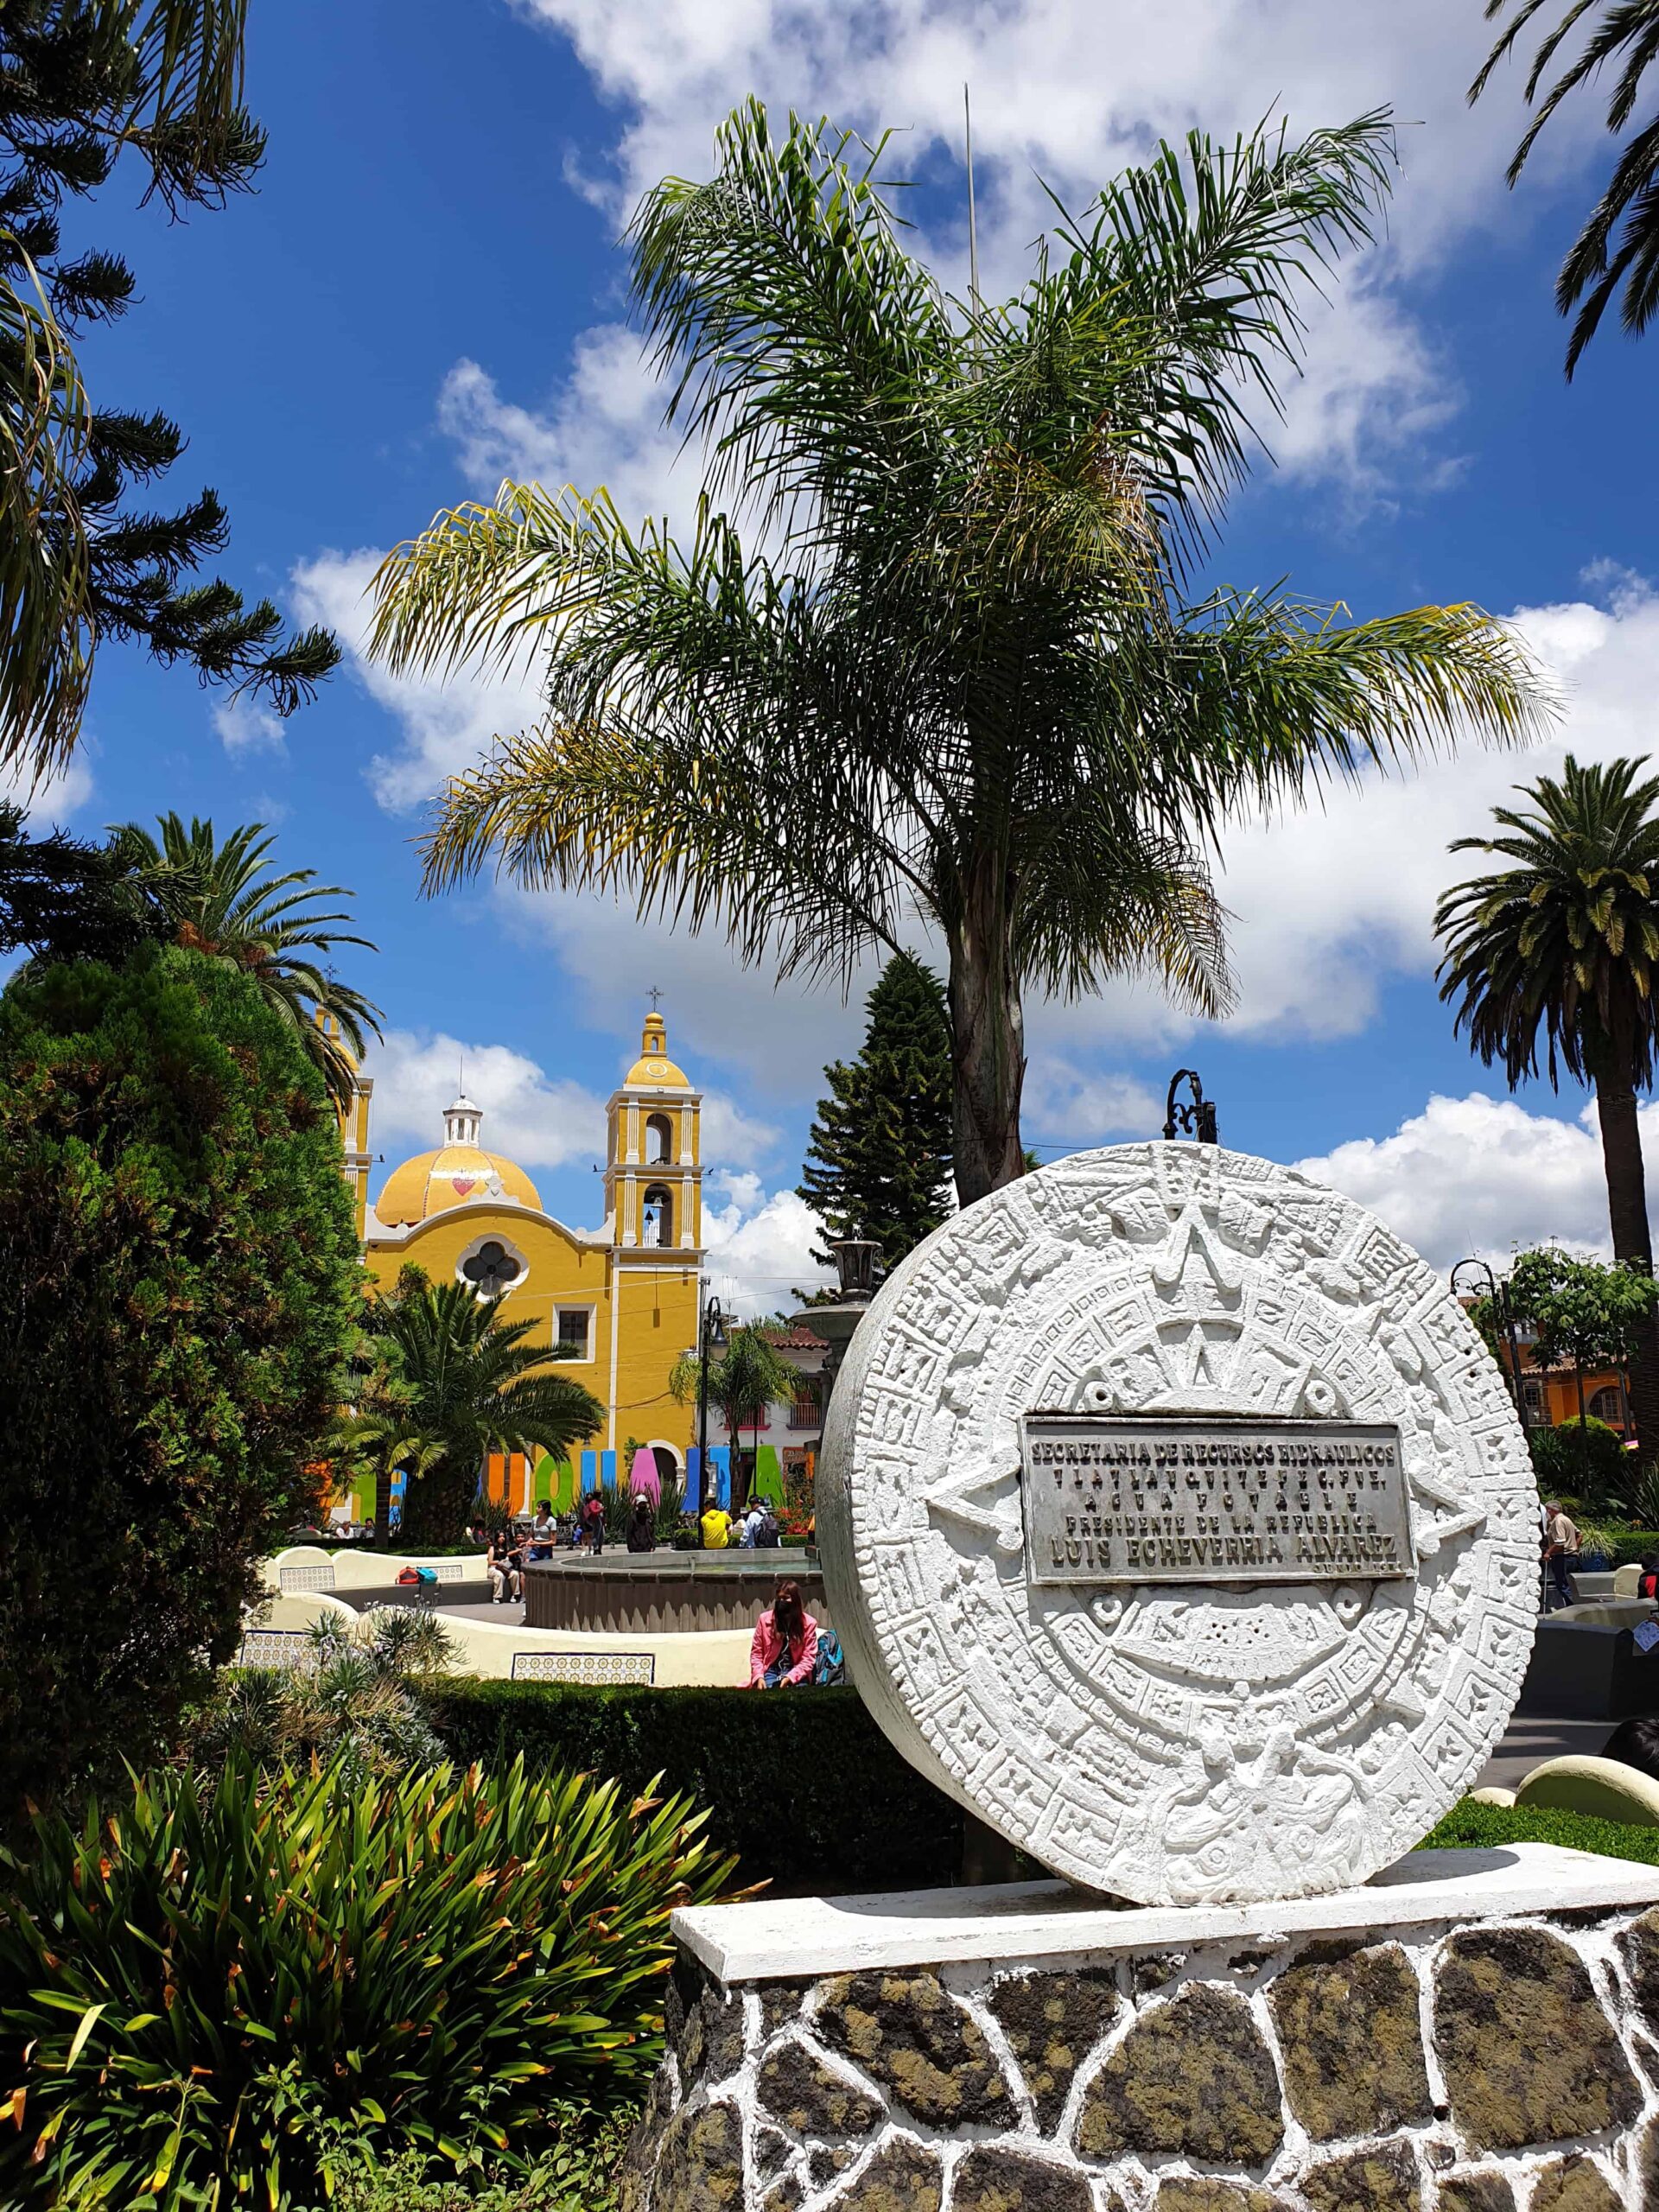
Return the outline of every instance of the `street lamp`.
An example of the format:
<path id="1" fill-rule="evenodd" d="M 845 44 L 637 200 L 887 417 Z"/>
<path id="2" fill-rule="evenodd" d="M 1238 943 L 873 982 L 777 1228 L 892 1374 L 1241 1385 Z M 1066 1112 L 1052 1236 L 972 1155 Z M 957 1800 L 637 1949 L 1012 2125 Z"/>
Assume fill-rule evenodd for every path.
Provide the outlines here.
<path id="1" fill-rule="evenodd" d="M 1475 1256 L 1459 1260 L 1451 1270 L 1450 1287 L 1453 1297 L 1459 1296 L 1459 1276 L 1470 1269 L 1484 1278 L 1485 1293 L 1497 1325 L 1502 1329 L 1509 1351 L 1509 1377 L 1510 1390 L 1524 1433 L 1530 1427 L 1520 1373 L 1518 1344 L 1515 1318 L 1506 1284 L 1499 1284 L 1489 1263 Z"/>
<path id="2" fill-rule="evenodd" d="M 1198 1071 L 1181 1068 L 1171 1078 L 1166 1096 L 1166 1110 L 1163 1137 L 1171 1141 L 1179 1135 L 1195 1139 L 1201 1144 L 1219 1145 L 1216 1104 L 1205 1097 Z M 1190 1087 L 1191 1099 L 1178 1103 L 1176 1092 L 1184 1081 Z"/>
<path id="3" fill-rule="evenodd" d="M 709 1365 L 712 1356 L 726 1349 L 726 1317 L 717 1296 L 711 1295 L 704 1305 L 701 1318 L 699 1345 L 698 1416 L 699 1489 L 697 1519 L 698 1548 L 703 1548 L 702 1515 L 709 1498 L 708 1467 L 708 1410 Z"/>

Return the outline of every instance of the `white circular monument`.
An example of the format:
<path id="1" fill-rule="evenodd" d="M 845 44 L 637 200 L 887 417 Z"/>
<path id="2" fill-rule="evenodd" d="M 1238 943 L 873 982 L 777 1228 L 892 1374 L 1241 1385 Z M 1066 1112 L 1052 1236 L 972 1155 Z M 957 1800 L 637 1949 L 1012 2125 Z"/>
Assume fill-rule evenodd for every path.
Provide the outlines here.
<path id="1" fill-rule="evenodd" d="M 1408 1850 L 1475 1779 L 1512 1711 L 1531 1649 L 1539 1582 L 1535 1495 L 1526 1444 L 1495 1363 L 1438 1276 L 1371 1215 L 1333 1190 L 1275 1165 L 1204 1144 L 1148 1142 L 1075 1155 L 1006 1188 L 946 1224 L 894 1271 L 854 1337 L 830 1405 L 817 1499 L 826 1593 L 862 1697 L 899 1751 L 1009 1841 L 1077 1884 L 1146 1904 L 1251 1901 L 1357 1885 Z"/>

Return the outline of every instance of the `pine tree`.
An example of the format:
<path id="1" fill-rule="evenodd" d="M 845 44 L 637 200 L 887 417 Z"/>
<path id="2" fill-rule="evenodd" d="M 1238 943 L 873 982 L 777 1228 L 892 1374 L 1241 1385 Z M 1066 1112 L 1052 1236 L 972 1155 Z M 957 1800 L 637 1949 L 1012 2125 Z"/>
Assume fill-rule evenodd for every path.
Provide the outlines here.
<path id="1" fill-rule="evenodd" d="M 130 153 L 139 181 L 175 216 L 249 188 L 264 156 L 264 135 L 240 103 L 243 4 L 203 10 L 172 0 L 8 0 L 0 10 L 0 449 L 23 459 L 31 491 L 0 512 L 8 537 L 3 568 L 29 601 L 3 668 L 6 706 L 0 759 L 60 760 L 73 746 L 92 652 L 105 639 L 137 639 L 164 664 L 187 661 L 207 681 L 258 694 L 279 715 L 293 713 L 340 658 L 336 640 L 323 628 L 289 633 L 269 599 L 251 605 L 224 579 L 194 580 L 201 564 L 225 547 L 229 518 L 210 486 L 172 512 L 135 508 L 131 495 L 164 474 L 184 451 L 185 434 L 167 415 L 89 404 L 71 350 L 84 331 L 124 315 L 135 296 L 134 272 L 118 255 L 65 246 L 63 202 L 93 196 Z"/>
<path id="2" fill-rule="evenodd" d="M 882 1267 L 889 1270 L 950 1212 L 952 1076 L 950 1032 L 942 987 L 935 974 L 906 953 L 891 958 L 867 1001 L 868 1027 L 861 1055 L 850 1064 L 834 1063 L 823 1070 L 830 1088 L 811 1128 L 803 1181 L 798 1192 L 825 1224 L 826 1238 L 868 1238 L 880 1245 Z M 814 1255 L 828 1265 L 833 1256 L 823 1250 Z"/>

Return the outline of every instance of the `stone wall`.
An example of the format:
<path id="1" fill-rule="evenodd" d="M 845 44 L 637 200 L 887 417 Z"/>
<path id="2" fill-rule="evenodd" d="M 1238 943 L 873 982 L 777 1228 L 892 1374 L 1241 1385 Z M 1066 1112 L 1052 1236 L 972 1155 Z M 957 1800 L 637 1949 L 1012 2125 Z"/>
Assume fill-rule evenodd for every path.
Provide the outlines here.
<path id="1" fill-rule="evenodd" d="M 668 2005 L 670 2049 L 623 2171 L 622 2212 L 1659 2212 L 1659 1912 L 1598 1909 L 1462 1925 L 1376 1927 L 1357 1938 L 1300 1937 L 1088 1958 L 1037 1970 L 963 1967 L 861 1972 L 722 1989 L 683 1955 Z"/>

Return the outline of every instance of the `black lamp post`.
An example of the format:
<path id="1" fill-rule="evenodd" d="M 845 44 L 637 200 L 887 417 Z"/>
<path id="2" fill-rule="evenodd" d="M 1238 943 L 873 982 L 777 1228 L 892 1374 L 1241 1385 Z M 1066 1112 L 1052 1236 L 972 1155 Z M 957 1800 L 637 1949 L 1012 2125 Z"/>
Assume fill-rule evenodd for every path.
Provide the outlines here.
<path id="1" fill-rule="evenodd" d="M 1470 1269 L 1484 1279 L 1484 1289 L 1497 1323 L 1503 1332 L 1509 1351 L 1509 1380 L 1510 1391 L 1523 1432 L 1530 1427 L 1521 1377 L 1516 1322 L 1506 1284 L 1499 1284 L 1489 1263 L 1475 1256 L 1459 1260 L 1451 1271 L 1450 1287 L 1454 1297 L 1459 1295 L 1459 1277 Z"/>
<path id="2" fill-rule="evenodd" d="M 1205 1098 L 1197 1071 L 1180 1068 L 1171 1078 L 1166 1096 L 1166 1111 L 1163 1131 L 1165 1140 L 1173 1141 L 1179 1135 L 1193 1138 L 1201 1144 L 1219 1145 L 1216 1103 Z M 1189 1100 L 1177 1102 L 1177 1090 L 1185 1081 L 1191 1093 Z"/>
<path id="3" fill-rule="evenodd" d="M 701 1318 L 699 1348 L 698 1411 L 699 1491 L 697 1514 L 698 1548 L 703 1548 L 702 1515 L 709 1499 L 708 1447 L 708 1410 L 709 1364 L 713 1355 L 726 1349 L 726 1318 L 718 1298 L 711 1295 L 704 1305 Z"/>

